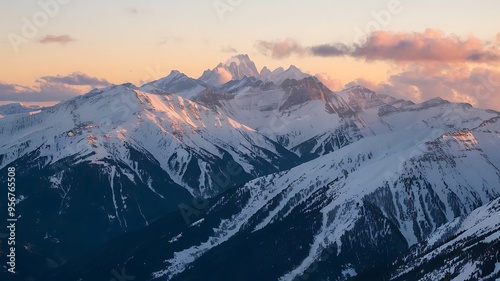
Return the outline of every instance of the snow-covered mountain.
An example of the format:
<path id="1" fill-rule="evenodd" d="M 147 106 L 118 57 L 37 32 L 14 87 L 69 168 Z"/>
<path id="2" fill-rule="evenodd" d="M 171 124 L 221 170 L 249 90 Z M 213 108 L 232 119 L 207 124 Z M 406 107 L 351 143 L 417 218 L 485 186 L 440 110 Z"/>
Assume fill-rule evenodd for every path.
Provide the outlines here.
<path id="1" fill-rule="evenodd" d="M 300 80 L 288 79 L 279 85 L 251 78 L 228 82 L 220 87 L 218 92 L 205 92 L 194 100 L 222 112 L 241 123 L 253 128 L 284 146 L 304 159 L 310 160 L 350 144 L 364 137 L 400 130 L 407 127 L 423 128 L 421 127 L 433 128 L 441 133 L 447 132 L 451 128 L 461 129 L 465 126 L 478 125 L 478 120 L 486 120 L 499 114 L 476 109 L 467 104 L 454 104 L 441 99 L 435 99 L 416 105 L 412 102 L 373 92 L 363 87 L 355 86 L 339 92 L 332 92 L 315 77 L 307 77 Z"/>
<path id="2" fill-rule="evenodd" d="M 500 273 L 500 199 L 496 199 L 491 202 L 480 207 L 466 216 L 459 217 L 438 228 L 426 241 L 413 247 L 410 253 L 395 262 L 396 268 L 391 276 L 391 280 L 499 280 Z"/>
<path id="3" fill-rule="evenodd" d="M 148 242 L 142 247 L 134 247 L 125 255 L 114 254 L 117 244 L 109 244 L 105 250 L 106 263 L 121 265 L 141 280 L 347 280 L 357 276 L 358 280 L 389 280 L 391 264 L 399 257 L 403 257 L 411 247 L 442 237 L 443 230 L 457 225 L 457 218 L 470 216 L 465 221 L 481 220 L 490 212 L 478 208 L 500 197 L 500 157 L 498 146 L 500 120 L 498 116 L 479 122 L 468 129 L 455 130 L 436 136 L 436 129 L 425 126 L 419 127 L 411 126 L 392 132 L 366 137 L 352 144 L 291 169 L 255 179 L 214 201 L 198 216 L 192 216 L 189 224 L 178 226 L 170 231 L 158 232 L 161 227 L 182 219 L 173 217 L 165 219 L 156 226 L 128 238 L 131 244 Z M 95 265 L 103 263 L 104 259 L 93 256 L 86 260 L 55 272 L 52 278 L 94 280 L 104 272 Z M 472 222 L 462 224 L 461 229 L 470 228 L 470 233 L 457 237 L 470 237 L 475 234 L 498 246 L 498 227 L 490 224 L 495 220 L 495 215 L 471 229 Z M 462 254 L 463 266 L 474 267 L 475 258 Z M 489 254 L 478 248 L 479 252 L 493 261 Z M 461 254 L 451 252 L 449 261 Z M 449 234 L 461 233 L 456 226 Z M 76 266 L 81 270 L 76 274 L 70 270 Z M 394 279 L 404 273 L 400 269 Z"/>
<path id="4" fill-rule="evenodd" d="M 161 94 L 170 93 L 174 93 L 184 98 L 191 99 L 197 96 L 201 93 L 207 89 L 207 85 L 202 81 L 191 78 L 180 72 L 174 70 L 167 76 L 158 80 L 148 83 L 140 87 L 141 90 L 147 92 Z"/>
<path id="5" fill-rule="evenodd" d="M 179 204 L 192 204 L 194 198 L 205 198 L 212 197 L 254 178 L 290 168 L 298 163 L 298 157 L 271 140 L 252 129 L 222 114 L 176 95 L 160 95 L 142 92 L 130 85 L 120 85 L 94 91 L 43 110 L 37 114 L 0 119 L 0 169 L 2 173 L 0 180 L 5 181 L 7 166 L 18 166 L 17 214 L 23 218 L 24 225 L 17 231 L 27 233 L 18 240 L 19 244 L 27 243 L 58 250 L 64 259 L 80 255 L 82 251 L 95 247 L 117 235 L 142 228 L 162 216 L 179 208 Z"/>
<path id="6" fill-rule="evenodd" d="M 282 67 L 278 67 L 278 68 L 271 72 L 268 68 L 263 69 L 258 77 L 264 81 L 271 81 L 277 85 L 281 85 L 286 79 L 291 79 L 300 80 L 307 77 L 310 77 L 311 75 L 305 73 L 295 66 L 291 65 L 288 69 L 284 70 Z"/>
<path id="7" fill-rule="evenodd" d="M 18 213 L 24 222 L 19 228 L 20 257 L 36 261 L 22 279 L 57 280 L 111 280 L 122 267 L 137 280 L 430 280 L 442 278 L 489 279 L 498 277 L 498 257 L 493 254 L 499 246 L 498 228 L 495 223 L 500 187 L 500 113 L 438 98 L 417 104 L 356 86 L 335 93 L 319 81 L 296 68 L 258 71 L 247 55 L 237 55 L 195 80 L 175 70 L 166 77 L 138 88 L 130 84 L 107 87 L 32 113 L 8 115 L 0 119 L 0 181 L 5 182 L 7 166 L 18 166 Z M 471 256 L 457 251 L 464 245 L 472 250 Z M 481 271 L 477 278 L 470 274 L 475 268 Z"/>
<path id="8" fill-rule="evenodd" d="M 220 64 L 211 70 L 210 69 L 206 70 L 198 80 L 205 82 L 207 84 L 214 86 L 218 86 L 233 80 L 240 80 L 246 77 L 253 77 L 266 82 L 269 81 L 279 85 L 287 79 L 292 79 L 299 80 L 310 76 L 312 76 L 303 72 L 295 66 L 291 66 L 286 70 L 280 67 L 272 71 L 265 67 L 259 72 L 256 67 L 254 62 L 245 54 L 241 54 L 232 57 L 225 62 Z"/>
<path id="9" fill-rule="evenodd" d="M 206 70 L 198 79 L 210 85 L 218 86 L 227 82 L 231 80 L 239 80 L 245 77 L 258 77 L 259 73 L 253 61 L 252 62 L 248 56 L 249 55 L 242 54 L 231 57 L 224 64 L 220 63 L 218 66 L 211 70 Z"/>
<path id="10" fill-rule="evenodd" d="M 76 155 L 89 155 L 80 161 L 88 161 L 99 165 L 103 159 L 119 158 L 123 162 L 129 154 L 121 150 L 128 145 L 148 151 L 160 164 L 162 169 L 170 173 L 177 183 L 184 186 L 194 195 L 211 196 L 216 188 L 212 179 L 207 175 L 192 179 L 197 183 L 190 183 L 185 178 L 189 163 L 202 170 L 201 174 L 206 171 L 219 172 L 214 166 L 216 159 L 228 158 L 240 164 L 246 174 L 258 176 L 263 168 L 267 171 L 280 170 L 280 153 L 284 150 L 278 145 L 247 126 L 242 125 L 223 114 L 216 112 L 176 95 L 159 95 L 146 93 L 127 86 L 112 86 L 112 87 L 90 93 L 47 109 L 38 114 L 2 124 L 0 132 L 3 142 L 0 151 L 1 158 L 0 169 L 11 161 L 38 151 L 45 165 L 50 165 L 62 159 Z M 133 163 L 127 163 L 130 169 L 134 170 Z M 259 165 L 251 164 L 259 161 Z M 191 173 L 189 177 L 196 176 Z"/>
<path id="11" fill-rule="evenodd" d="M 6 116 L 7 115 L 20 114 L 24 114 L 32 112 L 36 112 L 41 109 L 41 107 L 36 105 L 27 105 L 20 103 L 12 103 L 10 104 L 0 105 L 0 115 Z"/>

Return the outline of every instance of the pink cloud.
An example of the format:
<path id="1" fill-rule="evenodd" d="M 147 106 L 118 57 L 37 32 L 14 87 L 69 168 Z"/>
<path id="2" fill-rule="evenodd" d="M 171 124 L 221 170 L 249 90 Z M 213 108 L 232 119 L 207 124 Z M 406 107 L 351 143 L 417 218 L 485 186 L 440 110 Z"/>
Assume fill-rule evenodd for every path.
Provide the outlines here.
<path id="1" fill-rule="evenodd" d="M 447 35 L 442 31 L 434 29 L 427 29 L 423 32 L 414 32 L 410 33 L 382 31 L 375 31 L 369 35 L 365 43 L 358 45 L 348 45 L 340 42 L 304 47 L 291 38 L 280 41 L 257 41 L 256 46 L 261 53 L 278 59 L 285 58 L 293 54 L 326 57 L 333 57 L 348 56 L 368 60 L 382 60 L 400 63 L 431 62 L 454 63 L 496 63 L 500 62 L 500 32 L 496 37 L 496 43 L 481 40 L 471 35 L 465 38 L 454 35 Z"/>
<path id="2" fill-rule="evenodd" d="M 357 46 L 352 54 L 355 57 L 364 58 L 368 60 L 391 60 L 399 62 L 413 62 L 417 61 L 440 62 L 496 62 L 500 61 L 500 51 L 499 47 L 495 45 L 491 46 L 474 36 L 463 38 L 453 35 L 446 36 L 443 32 L 433 29 L 428 29 L 421 33 L 395 33 L 384 31 L 378 31 L 371 34 L 363 45 Z"/>

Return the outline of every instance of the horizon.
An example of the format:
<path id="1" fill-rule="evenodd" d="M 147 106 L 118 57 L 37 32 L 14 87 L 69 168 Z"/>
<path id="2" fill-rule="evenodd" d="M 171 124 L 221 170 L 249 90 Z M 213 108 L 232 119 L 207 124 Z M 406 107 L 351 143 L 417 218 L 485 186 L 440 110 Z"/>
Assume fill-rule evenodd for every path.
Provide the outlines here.
<path id="1" fill-rule="evenodd" d="M 500 8 L 500 3 L 489 0 L 467 3 L 421 1 L 417 4 L 407 0 L 381 0 L 359 3 L 319 0 L 305 4 L 296 0 L 281 2 L 211 0 L 196 4 L 179 1 L 129 1 L 122 3 L 81 2 L 69 0 L 11 2 L 2 15 L 6 23 L 0 27 L 0 31 L 4 36 L 0 43 L 0 59 L 4 62 L 0 70 L 0 103 L 21 102 L 28 104 L 42 104 L 53 103 L 86 93 L 92 89 L 115 84 L 132 83 L 139 86 L 166 76 L 174 69 L 196 79 L 207 69 L 211 69 L 235 54 L 248 54 L 256 64 L 259 71 L 265 66 L 272 70 L 293 65 L 317 78 L 333 91 L 344 89 L 348 85 L 359 84 L 379 94 L 386 94 L 418 103 L 436 97 L 455 102 L 467 102 L 475 107 L 500 110 L 500 31 L 489 23 L 497 21 L 496 8 Z"/>
<path id="2" fill-rule="evenodd" d="M 131 84 L 135 87 L 141 88 L 140 87 L 153 82 L 163 79 L 176 72 L 185 75 L 190 78 L 198 80 L 198 78 L 190 77 L 180 70 L 176 69 L 172 69 L 168 75 L 150 81 L 146 81 L 142 84 L 135 84 L 130 82 L 126 82 L 119 84 L 111 84 L 107 86 L 93 88 L 88 91 L 76 96 L 74 96 L 64 100 L 58 101 L 39 102 L 33 101 L 0 101 L 0 106 L 14 104 L 18 104 L 25 107 L 38 106 L 42 108 L 50 107 L 65 101 L 74 99 L 81 95 L 85 95 L 97 89 L 105 89 L 116 86 L 124 86 L 127 84 Z M 309 73 L 305 73 L 317 79 L 334 93 L 340 93 L 356 87 L 361 87 L 369 90 L 373 90 L 359 83 L 352 82 L 343 86 L 343 88 L 339 90 L 332 90 L 317 76 Z M 300 68 L 293 64 L 286 66 L 279 66 L 275 68 L 270 68 L 265 65 L 259 67 L 256 63 L 256 67 L 259 73 L 265 68 L 267 68 L 271 71 L 274 71 L 280 68 L 286 70 L 294 67 L 300 70 Z M 216 69 L 221 64 L 229 65 L 228 63 L 241 56 L 246 56 L 254 63 L 255 63 L 249 55 L 241 53 L 242 54 L 237 54 L 230 57 L 224 62 L 222 62 L 214 68 L 209 68 L 205 71 Z M 440 96 L 436 96 L 418 102 L 408 99 L 404 99 L 418 104 L 435 99 L 442 99 L 449 102 L 471 104 L 467 102 L 453 101 L 441 98 Z M 238 80 L 233 78 L 233 80 L 225 81 L 221 86 L 231 81 Z M 396 98 L 401 98 L 401 97 L 388 94 L 384 94 Z M 482 109 L 488 110 L 488 108 L 479 108 Z M 278 86 L 280 85 L 270 81 Z M 377 94 L 382 94 L 384 93 L 378 93 L 374 91 Z M 253 78 L 260 79 L 255 77 Z M 145 91 L 140 89 L 138 90 Z"/>

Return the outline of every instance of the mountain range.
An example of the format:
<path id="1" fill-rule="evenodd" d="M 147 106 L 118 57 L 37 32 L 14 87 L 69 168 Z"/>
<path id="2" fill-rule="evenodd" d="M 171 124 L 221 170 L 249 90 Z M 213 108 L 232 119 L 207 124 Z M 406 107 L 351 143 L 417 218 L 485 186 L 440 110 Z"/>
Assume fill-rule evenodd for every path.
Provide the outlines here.
<path id="1" fill-rule="evenodd" d="M 168 76 L 138 87 L 129 83 L 95 90 L 51 107 L 27 108 L 17 105 L 0 106 L 0 182 L 7 182 L 7 167 L 16 166 L 19 271 L 15 280 L 119 280 L 126 273 L 131 280 L 495 280 L 500 277 L 500 112 L 436 98 L 418 104 L 356 85 L 334 93 L 318 79 L 293 66 L 272 71 L 265 66 L 260 72 L 247 55 L 237 55 L 205 72 L 197 79 L 173 70 Z M 5 207 L 8 200 L 2 199 L 0 206 Z"/>

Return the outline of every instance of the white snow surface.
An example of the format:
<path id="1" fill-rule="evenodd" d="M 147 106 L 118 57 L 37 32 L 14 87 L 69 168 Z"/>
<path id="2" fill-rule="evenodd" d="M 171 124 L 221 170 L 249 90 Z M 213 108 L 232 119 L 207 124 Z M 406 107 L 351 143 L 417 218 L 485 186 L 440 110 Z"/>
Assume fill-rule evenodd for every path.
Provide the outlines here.
<path id="1" fill-rule="evenodd" d="M 255 147 L 262 147 L 277 154 L 275 146 L 271 141 L 254 130 L 222 114 L 176 95 L 156 95 L 123 86 L 112 86 L 53 106 L 35 115 L 31 115 L 0 119 L 0 155 L 4 155 L 0 164 L 0 168 L 40 147 L 40 157 L 47 157 L 46 166 L 66 157 L 77 155 L 85 156 L 79 161 L 88 161 L 104 165 L 103 159 L 118 159 L 129 167 L 128 173 L 133 170 L 139 175 L 126 147 L 129 145 L 154 156 L 163 170 L 167 171 L 174 181 L 196 195 L 213 196 L 216 188 L 209 175 L 197 190 L 185 183 L 182 178 L 192 157 L 196 156 L 193 152 L 204 157 L 223 157 L 221 148 L 230 153 L 234 160 L 241 165 L 247 173 L 254 174 L 254 166 L 249 162 L 249 158 L 261 157 L 267 159 L 267 155 Z"/>
<path id="2" fill-rule="evenodd" d="M 298 267 L 283 276 L 280 280 L 292 280 L 306 270 L 319 257 L 321 250 L 336 243 L 340 248 L 343 235 L 352 228 L 361 215 L 360 212 L 366 200 L 386 185 L 390 186 L 398 226 L 410 245 L 416 244 L 427 237 L 416 237 L 413 220 L 423 221 L 427 211 L 433 206 L 428 205 L 429 191 L 415 187 L 406 191 L 404 182 L 400 181 L 401 177 L 420 176 L 428 181 L 435 194 L 444 202 L 450 193 L 456 194 L 463 211 L 468 214 L 483 202 L 487 202 L 499 196 L 500 159 L 498 150 L 487 156 L 483 153 L 492 143 L 498 148 L 499 129 L 498 122 L 492 122 L 470 131 L 476 141 L 472 144 L 461 137 L 448 138 L 448 133 L 435 138 L 436 130 L 428 126 L 408 126 L 404 129 L 366 137 L 350 145 L 289 170 L 252 180 L 243 188 L 251 194 L 251 198 L 241 211 L 228 220 L 223 220 L 215 230 L 215 234 L 205 242 L 175 253 L 174 257 L 166 262 L 167 268 L 152 275 L 156 278 L 164 276 L 167 280 L 186 269 L 191 263 L 210 249 L 228 240 L 246 225 L 251 217 L 264 207 L 269 208 L 269 215 L 261 220 L 255 230 L 259 230 L 283 216 L 285 206 L 293 208 L 308 198 L 321 187 L 328 185 L 331 202 L 322 209 L 323 219 L 321 230 L 317 233 L 308 255 Z M 443 211 L 448 221 L 453 221 L 454 215 L 451 206 L 447 204 Z M 271 200 L 279 195 L 283 198 L 279 205 L 270 205 Z M 435 221 L 431 228 L 436 229 L 440 226 Z M 299 193 L 301 200 L 293 200 Z M 409 123 L 418 122 L 414 119 L 408 119 Z M 410 210 L 409 201 L 415 202 Z M 348 177 L 343 173 L 344 169 L 349 172 Z M 381 210 L 385 212 L 387 206 L 382 206 Z M 431 162 L 429 157 L 436 157 Z"/>

